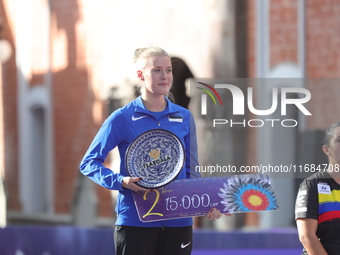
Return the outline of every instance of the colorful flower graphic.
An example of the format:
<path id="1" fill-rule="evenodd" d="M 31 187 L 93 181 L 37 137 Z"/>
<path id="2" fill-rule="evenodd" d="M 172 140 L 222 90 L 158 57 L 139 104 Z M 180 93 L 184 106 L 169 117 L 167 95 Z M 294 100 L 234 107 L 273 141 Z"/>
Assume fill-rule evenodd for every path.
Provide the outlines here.
<path id="1" fill-rule="evenodd" d="M 256 176 L 255 174 L 251 177 L 233 176 L 227 180 L 227 183 L 223 183 L 224 188 L 220 188 L 221 193 L 217 194 L 223 199 L 221 202 L 224 206 L 224 212 L 232 213 L 239 212 L 259 211 L 272 210 L 276 210 L 278 207 L 278 205 L 271 186 L 269 178 L 265 175 Z"/>

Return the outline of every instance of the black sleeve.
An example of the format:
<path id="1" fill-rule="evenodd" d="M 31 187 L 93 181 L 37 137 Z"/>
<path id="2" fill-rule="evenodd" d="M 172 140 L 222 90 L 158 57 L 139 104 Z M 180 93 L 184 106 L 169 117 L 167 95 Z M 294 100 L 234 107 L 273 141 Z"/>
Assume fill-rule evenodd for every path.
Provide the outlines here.
<path id="1" fill-rule="evenodd" d="M 313 180 L 304 180 L 300 185 L 300 187 L 297 195 L 295 207 L 295 219 L 302 218 L 310 218 L 318 220 L 318 194 L 317 187 L 315 179 Z"/>

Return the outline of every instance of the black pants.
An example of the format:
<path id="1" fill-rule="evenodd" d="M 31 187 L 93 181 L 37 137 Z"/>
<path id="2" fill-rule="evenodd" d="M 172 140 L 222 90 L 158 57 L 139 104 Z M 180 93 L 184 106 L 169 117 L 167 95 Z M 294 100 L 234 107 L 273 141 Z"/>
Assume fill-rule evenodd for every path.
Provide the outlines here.
<path id="1" fill-rule="evenodd" d="M 115 247 L 116 255 L 190 255 L 192 248 L 192 226 L 186 227 L 174 227 L 152 228 L 121 226 L 116 226 L 114 236 Z"/>

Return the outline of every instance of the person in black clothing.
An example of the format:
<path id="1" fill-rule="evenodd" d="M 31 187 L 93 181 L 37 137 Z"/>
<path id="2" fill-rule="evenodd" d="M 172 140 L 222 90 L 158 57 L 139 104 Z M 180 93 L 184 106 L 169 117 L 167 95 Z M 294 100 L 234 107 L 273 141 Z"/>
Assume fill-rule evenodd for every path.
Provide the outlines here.
<path id="1" fill-rule="evenodd" d="M 315 255 L 340 255 L 340 171 L 339 167 L 340 161 L 340 121 L 329 127 L 325 134 L 324 144 L 322 148 L 323 152 L 328 156 L 328 163 L 327 167 L 315 167 L 316 173 L 305 179 L 301 184 L 297 196 L 295 208 L 295 215 L 299 237 L 304 248 L 302 254 Z"/>

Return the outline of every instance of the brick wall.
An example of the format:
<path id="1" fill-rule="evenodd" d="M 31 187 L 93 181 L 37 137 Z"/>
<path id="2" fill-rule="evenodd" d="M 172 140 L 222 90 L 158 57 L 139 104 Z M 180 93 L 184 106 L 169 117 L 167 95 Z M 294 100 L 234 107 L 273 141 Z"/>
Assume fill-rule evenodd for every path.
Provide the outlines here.
<path id="1" fill-rule="evenodd" d="M 86 55 L 85 42 L 77 27 L 82 23 L 81 7 L 76 0 L 60 0 L 51 2 L 51 55 L 52 91 L 54 156 L 54 171 L 55 214 L 70 214 L 72 202 L 74 198 L 75 185 L 79 176 L 79 163 L 94 136 L 107 113 L 106 104 L 99 97 L 100 88 L 93 86 L 90 75 L 91 66 L 86 66 L 86 58 L 92 57 Z M 19 189 L 18 142 L 17 76 L 17 71 L 15 61 L 15 49 L 11 58 L 7 63 L 2 65 L 3 76 L 2 91 L 2 101 L 4 109 L 5 185 L 9 211 L 20 211 Z M 28 86 L 45 85 L 44 74 L 38 67 L 42 65 L 39 55 L 39 40 L 33 40 L 33 48 L 37 52 L 33 52 L 31 75 Z M 112 217 L 113 206 L 111 200 L 111 192 L 101 187 L 96 188 L 99 201 L 99 216 L 106 217 Z M 0 13 L 3 29 L 1 36 L 11 42 L 14 49 L 14 25 L 6 15 L 6 11 L 9 5 L 5 0 L 0 2 Z M 60 32 L 65 35 L 67 48 L 61 48 L 59 42 Z M 39 22 L 35 21 L 32 30 L 32 35 L 39 30 Z M 63 61 L 62 66 L 59 61 L 62 55 L 67 56 Z M 60 51 L 67 50 L 66 54 Z"/>
<path id="2" fill-rule="evenodd" d="M 12 54 L 10 58 L 7 62 L 2 64 L 2 81 L 0 83 L 2 94 L 3 114 L 3 123 L 4 133 L 3 131 L 4 137 L 0 138 L 3 139 L 4 153 L 5 185 L 5 190 L 8 200 L 8 207 L 14 210 L 20 210 L 18 179 L 18 132 L 17 109 L 17 71 L 15 65 L 15 51 L 13 51 L 14 41 L 13 28 L 12 30 L 13 24 L 9 22 L 7 11 L 5 10 L 3 0 L 0 3 L 0 13 L 2 29 L 1 34 L 2 39 L 9 41 L 12 47 Z"/>
<path id="3" fill-rule="evenodd" d="M 298 12 L 297 5 L 297 0 L 270 0 L 270 20 L 269 18 L 270 26 L 270 67 L 272 68 L 276 65 L 286 61 L 297 63 L 297 49 L 298 45 L 297 34 L 297 16 Z"/>
<path id="4" fill-rule="evenodd" d="M 340 55 L 339 51 L 340 47 L 340 2 L 335 0 L 313 0 L 311 1 L 306 1 L 306 68 L 307 76 L 311 78 L 327 78 L 323 80 L 316 79 L 312 82 L 309 82 L 309 89 L 313 96 L 309 106 L 314 114 L 313 118 L 308 118 L 308 127 L 311 129 L 325 129 L 330 124 L 339 121 L 338 109 L 340 109 L 340 91 L 339 82 L 328 78 L 340 78 Z"/>
<path id="5" fill-rule="evenodd" d="M 339 51 L 340 47 L 340 2 L 336 0 L 313 0 L 309 1 L 306 1 L 306 10 L 307 32 L 306 43 L 307 41 L 307 71 L 308 77 L 316 78 L 318 77 L 322 78 L 339 77 L 340 69 L 340 55 Z"/>
<path id="6" fill-rule="evenodd" d="M 79 176 L 79 164 L 86 150 L 90 144 L 101 123 L 104 121 L 103 116 L 107 116 L 106 107 L 102 101 L 98 97 L 96 92 L 99 88 L 92 84 L 91 77 L 91 66 L 86 66 L 87 58 L 92 58 L 86 54 L 85 41 L 81 40 L 84 36 L 77 28 L 82 22 L 82 6 L 75 1 L 53 1 L 53 10 L 52 10 L 56 25 L 52 35 L 52 42 L 54 36 L 61 30 L 65 31 L 67 40 L 67 66 L 64 68 L 53 73 L 53 90 L 54 100 L 53 105 L 54 112 L 55 156 L 55 181 L 56 199 L 55 207 L 57 213 L 69 213 L 72 200 L 74 197 L 75 185 L 76 181 Z M 96 187 L 99 203 L 99 216 L 112 216 L 112 205 L 109 191 L 101 187 Z M 53 51 L 51 55 L 58 56 L 57 48 L 52 44 Z"/>

